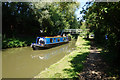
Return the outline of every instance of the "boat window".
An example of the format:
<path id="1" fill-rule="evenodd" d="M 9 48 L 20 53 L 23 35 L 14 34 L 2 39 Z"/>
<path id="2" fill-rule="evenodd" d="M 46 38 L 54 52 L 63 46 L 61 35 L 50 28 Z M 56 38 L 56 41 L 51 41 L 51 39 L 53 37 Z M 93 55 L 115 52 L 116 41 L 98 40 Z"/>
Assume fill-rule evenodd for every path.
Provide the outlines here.
<path id="1" fill-rule="evenodd" d="M 61 39 L 58 39 L 58 43 L 60 40 Z"/>
<path id="2" fill-rule="evenodd" d="M 53 39 L 51 37 L 50 42 L 53 43 Z"/>
<path id="3" fill-rule="evenodd" d="M 38 38 L 37 41 L 38 45 L 39 43 L 39 39 L 41 38 Z"/>
<path id="4" fill-rule="evenodd" d="M 56 42 L 56 39 L 54 37 L 54 42 Z"/>
<path id="5" fill-rule="evenodd" d="M 40 39 L 40 44 L 45 44 L 45 42 L 41 40 Z"/>
<path id="6" fill-rule="evenodd" d="M 66 40 L 66 38 L 63 39 Z"/>

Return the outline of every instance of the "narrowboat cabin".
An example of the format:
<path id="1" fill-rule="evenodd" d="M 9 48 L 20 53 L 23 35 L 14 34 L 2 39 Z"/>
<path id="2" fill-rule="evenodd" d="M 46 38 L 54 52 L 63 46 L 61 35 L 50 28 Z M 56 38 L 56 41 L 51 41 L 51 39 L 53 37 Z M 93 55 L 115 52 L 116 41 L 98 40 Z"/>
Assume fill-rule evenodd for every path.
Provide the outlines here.
<path id="1" fill-rule="evenodd" d="M 36 43 L 32 43 L 31 46 L 34 50 L 40 48 L 40 47 L 43 48 L 48 48 L 53 46 L 54 45 L 61 44 L 69 42 L 68 37 L 64 36 L 48 36 L 50 37 L 46 36 L 48 37 L 37 37 L 36 39 Z"/>

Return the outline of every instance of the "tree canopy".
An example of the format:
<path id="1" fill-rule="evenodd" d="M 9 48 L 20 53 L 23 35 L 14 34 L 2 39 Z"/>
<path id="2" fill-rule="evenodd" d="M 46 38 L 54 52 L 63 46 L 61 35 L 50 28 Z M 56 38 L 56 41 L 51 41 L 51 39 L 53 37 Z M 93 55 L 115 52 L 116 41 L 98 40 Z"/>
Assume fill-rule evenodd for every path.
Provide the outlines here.
<path id="1" fill-rule="evenodd" d="M 4 37 L 11 37 L 21 35 L 39 35 L 37 36 L 46 35 L 57 35 L 60 30 L 65 29 L 72 28 L 76 28 L 80 27 L 77 25 L 79 24 L 76 19 L 76 16 L 74 14 L 76 9 L 78 8 L 79 4 L 80 3 L 74 2 L 4 2 L 2 3 L 3 21 L 3 33 Z M 40 31 L 41 29 L 41 33 Z"/>
<path id="2" fill-rule="evenodd" d="M 85 21 L 85 23 L 92 33 L 93 32 L 95 35 L 95 40 L 100 44 L 104 44 L 103 47 L 111 53 L 115 55 L 116 57 L 115 56 L 114 61 L 117 61 L 117 63 L 120 57 L 120 53 L 119 55 L 120 49 L 120 16 L 119 18 L 120 14 L 119 15 L 120 11 L 120 2 L 87 2 L 86 5 L 87 7 L 82 9 L 81 13 L 85 14 L 83 18 Z"/>

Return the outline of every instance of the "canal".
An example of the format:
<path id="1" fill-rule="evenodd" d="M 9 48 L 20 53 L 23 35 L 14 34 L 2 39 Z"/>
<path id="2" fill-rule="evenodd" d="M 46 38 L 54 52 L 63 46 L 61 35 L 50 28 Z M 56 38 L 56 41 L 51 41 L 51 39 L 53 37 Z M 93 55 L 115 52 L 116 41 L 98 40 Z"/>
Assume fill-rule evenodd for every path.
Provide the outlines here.
<path id="1" fill-rule="evenodd" d="M 49 49 L 35 50 L 34 50 L 30 47 L 14 48 L 13 48 L 2 50 L 2 74 L 3 78 L 32 78 L 38 74 L 42 71 L 46 69 L 51 65 L 55 63 L 61 59 L 66 55 L 70 53 L 70 52 L 74 50 L 75 46 L 75 41 L 70 41 L 69 43 L 54 47 Z"/>

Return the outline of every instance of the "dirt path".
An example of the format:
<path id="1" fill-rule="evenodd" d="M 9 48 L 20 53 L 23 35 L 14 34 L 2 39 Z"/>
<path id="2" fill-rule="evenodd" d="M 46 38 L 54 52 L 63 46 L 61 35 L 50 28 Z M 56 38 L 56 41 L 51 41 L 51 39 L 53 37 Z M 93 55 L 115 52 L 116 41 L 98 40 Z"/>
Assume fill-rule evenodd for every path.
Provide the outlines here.
<path id="1" fill-rule="evenodd" d="M 107 65 L 103 60 L 100 54 L 100 51 L 97 50 L 92 40 L 91 42 L 91 46 L 90 53 L 87 58 L 86 63 L 85 61 L 84 66 L 83 73 L 82 71 L 79 75 L 79 79 L 82 80 L 113 80 L 113 79 L 107 76 L 105 72 L 105 70 L 109 67 Z"/>

